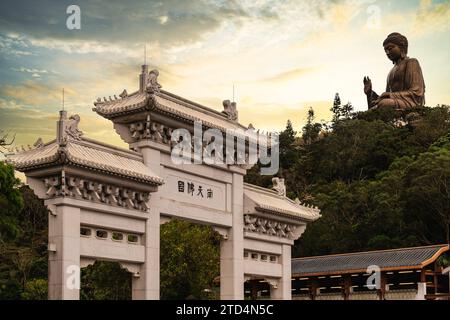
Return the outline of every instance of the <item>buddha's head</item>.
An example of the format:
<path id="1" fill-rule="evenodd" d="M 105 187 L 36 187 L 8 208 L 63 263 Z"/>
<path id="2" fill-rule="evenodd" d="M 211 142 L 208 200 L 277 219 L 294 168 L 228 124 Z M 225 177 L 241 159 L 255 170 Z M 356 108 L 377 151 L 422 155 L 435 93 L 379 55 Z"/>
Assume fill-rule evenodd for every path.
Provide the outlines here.
<path id="1" fill-rule="evenodd" d="M 406 57 L 408 50 L 408 42 L 407 38 L 399 33 L 392 33 L 384 40 L 383 45 L 384 49 L 389 59 L 395 63 L 396 62 Z"/>

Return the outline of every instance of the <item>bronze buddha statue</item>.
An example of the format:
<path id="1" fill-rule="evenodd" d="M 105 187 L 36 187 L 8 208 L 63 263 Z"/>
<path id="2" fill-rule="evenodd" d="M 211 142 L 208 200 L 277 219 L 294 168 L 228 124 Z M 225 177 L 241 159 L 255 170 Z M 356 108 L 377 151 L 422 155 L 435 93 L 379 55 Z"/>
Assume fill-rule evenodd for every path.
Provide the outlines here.
<path id="1" fill-rule="evenodd" d="M 364 77 L 364 91 L 367 96 L 367 100 L 369 109 L 374 108 L 393 108 L 399 110 L 410 107 L 421 106 L 425 105 L 425 85 L 421 68 L 417 59 L 407 57 L 408 47 L 408 41 L 406 37 L 398 33 L 390 33 L 383 43 L 384 49 L 388 58 L 394 63 L 394 66 L 388 74 L 387 81 L 386 91 L 380 95 L 376 94 L 372 89 L 372 84 L 369 77 Z"/>

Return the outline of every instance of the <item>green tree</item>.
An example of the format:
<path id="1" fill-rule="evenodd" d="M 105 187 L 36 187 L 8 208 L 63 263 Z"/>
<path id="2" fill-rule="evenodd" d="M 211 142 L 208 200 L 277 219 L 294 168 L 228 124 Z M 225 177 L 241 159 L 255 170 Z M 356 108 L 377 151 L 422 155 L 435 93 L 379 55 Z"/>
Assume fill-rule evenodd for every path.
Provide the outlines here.
<path id="1" fill-rule="evenodd" d="M 294 164 L 295 168 L 289 177 L 296 180 L 294 184 L 287 182 L 288 192 L 292 192 L 308 203 L 319 206 L 322 216 L 319 220 L 309 225 L 302 237 L 295 244 L 293 255 L 316 255 L 433 244 L 448 241 L 449 226 L 448 207 L 448 171 L 450 167 L 447 156 L 449 151 L 448 136 L 450 129 L 449 106 L 439 106 L 434 108 L 422 107 L 399 111 L 389 110 L 371 110 L 362 113 L 352 114 L 350 119 L 344 121 L 340 120 L 334 125 L 333 129 L 316 141 L 299 150 L 298 161 Z"/>
<path id="2" fill-rule="evenodd" d="M 401 129 L 398 130 L 394 127 L 381 121 L 376 121 L 370 122 L 356 119 L 351 121 L 341 122 L 335 126 L 333 132 L 317 142 L 309 148 L 308 159 L 310 161 L 312 180 L 316 182 L 322 181 L 327 182 L 340 179 L 345 181 L 358 180 L 366 178 L 373 178 L 377 173 L 387 169 L 390 163 L 398 156 L 402 156 L 404 144 L 401 143 L 403 133 Z"/>
<path id="3" fill-rule="evenodd" d="M 340 120 L 341 116 L 341 100 L 338 92 L 337 94 L 336 92 L 332 108 L 329 110 L 332 111 L 333 115 L 332 121 L 333 125 L 337 123 Z"/>
<path id="4" fill-rule="evenodd" d="M 47 220 L 48 212 L 42 201 L 36 197 L 28 186 L 20 185 L 19 180 L 14 177 L 14 171 L 12 167 L 0 162 L 0 181 L 1 185 L 0 202 L 0 223 L 1 227 L 0 256 L 0 299 L 19 299 L 27 287 L 28 282 L 38 278 L 47 278 Z"/>
<path id="5" fill-rule="evenodd" d="M 440 243 L 445 242 L 450 244 L 450 134 L 448 134 L 430 147 L 428 151 L 419 155 L 416 161 L 411 164 L 405 176 L 405 188 L 403 196 L 407 204 L 406 209 L 412 222 L 416 221 L 416 232 L 422 236 L 424 240 L 430 243 Z"/>
<path id="6" fill-rule="evenodd" d="M 218 295 L 214 295 L 214 280 L 220 273 L 220 251 L 219 247 L 220 241 L 220 236 L 209 226 L 202 226 L 183 221 L 175 220 L 161 226 L 160 237 L 160 246 L 161 254 L 160 267 L 161 265 L 160 281 L 161 299 L 185 299 L 189 298 L 200 299 L 218 298 Z"/>
<path id="7" fill-rule="evenodd" d="M 281 131 L 279 135 L 279 146 L 280 164 L 281 168 L 285 169 L 291 167 L 295 162 L 296 154 L 292 147 L 296 139 L 297 132 L 293 130 L 292 122 L 288 119 L 285 130 Z"/>
<path id="8" fill-rule="evenodd" d="M 341 104 L 341 100 L 339 95 L 340 94 L 336 93 L 334 98 L 333 105 L 330 110 L 333 113 L 332 124 L 333 127 L 337 125 L 341 120 L 348 120 L 352 118 L 353 108 L 352 104 L 349 101 L 347 104 L 343 105 Z"/>
<path id="9" fill-rule="evenodd" d="M 353 107 L 351 103 L 349 102 L 341 107 L 341 112 L 343 119 L 348 120 L 352 117 Z"/>
<path id="10" fill-rule="evenodd" d="M 127 270 L 122 268 L 117 262 L 105 261 L 97 261 L 92 265 L 81 269 L 81 277 L 80 300 L 131 300 L 131 275 Z"/>
<path id="11" fill-rule="evenodd" d="M 48 284 L 47 280 L 43 279 L 34 279 L 27 282 L 24 290 L 21 295 L 21 298 L 25 300 L 47 300 L 48 294 Z"/>
<path id="12" fill-rule="evenodd" d="M 322 129 L 322 124 L 314 122 L 315 117 L 313 108 L 311 106 L 308 111 L 307 119 L 307 123 L 306 124 L 302 129 L 302 138 L 305 144 L 309 145 L 317 140 Z"/>
<path id="13" fill-rule="evenodd" d="M 14 239 L 18 236 L 19 232 L 18 223 L 18 216 L 23 206 L 23 200 L 20 192 L 18 188 L 20 185 L 20 181 L 14 177 L 14 170 L 10 165 L 0 162 L 0 241 L 6 241 Z"/>

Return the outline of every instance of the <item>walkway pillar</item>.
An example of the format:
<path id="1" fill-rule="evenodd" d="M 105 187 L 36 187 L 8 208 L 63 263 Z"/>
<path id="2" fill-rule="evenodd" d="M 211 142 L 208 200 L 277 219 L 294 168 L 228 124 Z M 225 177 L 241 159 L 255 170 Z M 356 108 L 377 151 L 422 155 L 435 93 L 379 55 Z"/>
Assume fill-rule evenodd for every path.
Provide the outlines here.
<path id="1" fill-rule="evenodd" d="M 48 296 L 49 300 L 79 300 L 80 273 L 80 209 L 64 205 L 56 205 L 49 215 L 48 248 Z"/>
<path id="2" fill-rule="evenodd" d="M 271 288 L 271 298 L 278 300 L 291 300 L 292 298 L 291 285 L 292 287 L 291 276 L 291 245 L 282 244 L 282 253 L 280 257 L 280 262 L 282 265 L 282 276 L 279 280 L 276 288 Z"/>
<path id="3" fill-rule="evenodd" d="M 160 300 L 160 195 L 160 191 L 152 193 L 149 204 L 150 208 L 148 214 L 148 218 L 146 222 L 145 235 L 143 238 L 145 249 L 145 261 L 141 268 L 139 276 L 132 279 L 132 300 Z M 146 147 L 142 147 L 140 151 L 142 151 L 144 162 L 151 171 L 158 176 L 160 176 L 160 151 Z"/>
<path id="4" fill-rule="evenodd" d="M 243 175 L 238 173 L 233 173 L 232 184 L 232 227 L 227 240 L 222 240 L 220 247 L 220 298 L 223 300 L 242 300 L 244 297 L 244 279 L 243 256 L 243 195 L 244 191 L 243 182 Z"/>

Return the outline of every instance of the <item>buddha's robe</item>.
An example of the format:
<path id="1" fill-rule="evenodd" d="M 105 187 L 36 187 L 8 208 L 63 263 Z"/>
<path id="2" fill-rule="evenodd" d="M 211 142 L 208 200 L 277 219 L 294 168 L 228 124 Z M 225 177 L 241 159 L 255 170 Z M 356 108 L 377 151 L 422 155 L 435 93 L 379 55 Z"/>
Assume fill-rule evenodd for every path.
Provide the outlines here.
<path id="1" fill-rule="evenodd" d="M 425 103 L 425 85 L 421 68 L 417 59 L 411 58 L 405 58 L 392 68 L 388 75 L 387 80 L 386 92 L 390 93 L 390 98 L 389 100 L 395 109 L 403 109 L 408 107 L 423 106 Z M 372 93 L 369 97 L 369 105 L 374 107 L 378 96 L 373 90 Z"/>

